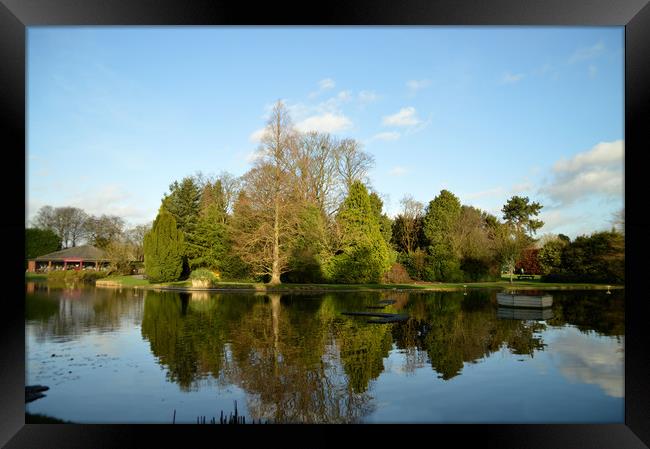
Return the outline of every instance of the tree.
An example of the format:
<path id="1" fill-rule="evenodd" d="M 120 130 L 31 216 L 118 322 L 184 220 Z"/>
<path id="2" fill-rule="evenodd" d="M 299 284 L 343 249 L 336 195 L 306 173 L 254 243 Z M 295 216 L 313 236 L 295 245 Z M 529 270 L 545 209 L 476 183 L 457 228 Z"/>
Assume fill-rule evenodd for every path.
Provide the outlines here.
<path id="1" fill-rule="evenodd" d="M 450 239 L 455 252 L 460 258 L 460 267 L 464 274 L 464 280 L 478 281 L 499 273 L 495 266 L 495 251 L 494 244 L 491 234 L 492 224 L 497 218 L 474 207 L 463 205 L 455 226 L 450 235 Z"/>
<path id="2" fill-rule="evenodd" d="M 162 207 L 174 216 L 178 227 L 183 233 L 186 238 L 192 234 L 197 223 L 199 214 L 201 197 L 201 192 L 199 184 L 195 178 L 189 176 L 182 179 L 181 182 L 174 181 L 169 187 L 170 192 L 164 196 L 162 203 Z"/>
<path id="3" fill-rule="evenodd" d="M 26 264 L 28 259 L 32 259 L 61 249 L 61 240 L 59 236 L 51 230 L 47 229 L 29 228 L 25 230 L 25 262 Z"/>
<path id="4" fill-rule="evenodd" d="M 514 224 L 506 222 L 507 223 L 500 223 L 494 230 L 494 237 L 497 257 L 502 267 L 506 269 L 510 274 L 510 282 L 513 282 L 513 276 L 517 261 L 520 257 L 525 248 L 531 245 L 532 241 L 523 231 L 517 228 Z"/>
<path id="5" fill-rule="evenodd" d="M 562 262 L 562 255 L 564 248 L 569 244 L 564 240 L 559 238 L 559 236 L 549 236 L 539 250 L 538 256 L 538 260 L 542 274 L 547 275 L 553 273 L 557 273 L 561 270 Z"/>
<path id="6" fill-rule="evenodd" d="M 336 155 L 339 176 L 347 192 L 353 183 L 357 181 L 364 183 L 368 183 L 367 174 L 374 164 L 374 157 L 370 154 L 363 151 L 359 142 L 352 139 L 343 139 L 337 148 Z"/>
<path id="7" fill-rule="evenodd" d="M 518 232 L 525 232 L 530 235 L 535 234 L 537 230 L 543 226 L 543 221 L 531 218 L 538 215 L 543 206 L 536 202 L 529 203 L 529 197 L 512 196 L 502 208 L 504 220 L 509 223 L 515 226 Z"/>
<path id="8" fill-rule="evenodd" d="M 329 264 L 328 271 L 332 279 L 337 282 L 348 283 L 378 283 L 381 277 L 390 267 L 390 258 L 388 246 L 381 233 L 380 226 L 371 205 L 370 197 L 366 188 L 361 182 L 355 180 L 349 188 L 349 192 L 340 209 L 336 219 L 340 228 L 342 237 L 340 247 Z"/>
<path id="9" fill-rule="evenodd" d="M 510 283 L 513 279 L 513 274 L 517 260 L 521 257 L 522 252 L 534 243 L 532 236 L 537 230 L 543 226 L 543 221 L 531 218 L 538 215 L 543 206 L 536 202 L 530 203 L 528 197 L 512 196 L 502 208 L 505 225 L 501 227 L 502 234 L 500 239 L 501 247 L 501 258 L 503 263 L 510 270 Z"/>
<path id="10" fill-rule="evenodd" d="M 280 100 L 274 107 L 268 122 L 259 152 L 261 157 L 256 160 L 254 167 L 243 176 L 244 187 L 235 205 L 232 228 L 234 233 L 235 249 L 242 259 L 254 267 L 256 274 L 270 276 L 270 284 L 281 284 L 280 275 L 289 270 L 288 259 L 297 231 L 298 212 L 302 206 L 297 189 L 296 164 L 296 136 L 288 111 Z"/>
<path id="11" fill-rule="evenodd" d="M 397 247 L 408 254 L 413 253 L 420 243 L 421 238 L 422 222 L 424 205 L 416 200 L 410 195 L 405 195 L 401 201 L 402 209 L 400 214 L 395 218 L 392 228 L 392 241 Z"/>
<path id="12" fill-rule="evenodd" d="M 339 169 L 337 157 L 340 143 L 328 133 L 309 132 L 299 136 L 297 147 L 296 164 L 299 188 L 305 202 L 315 204 L 325 213 L 329 215 L 335 212 L 339 189 Z"/>
<path id="13" fill-rule="evenodd" d="M 226 217 L 225 206 L 222 195 L 219 194 L 220 185 L 218 181 L 214 189 L 206 185 L 202 199 L 202 209 L 192 238 L 194 247 L 193 256 L 188 262 L 191 269 L 201 267 L 205 267 L 222 271 L 227 250 L 226 221 Z"/>
<path id="14" fill-rule="evenodd" d="M 432 268 L 431 280 L 456 281 L 461 277 L 459 256 L 452 242 L 451 236 L 456 228 L 461 210 L 460 200 L 452 193 L 447 190 L 441 190 L 440 194 L 433 199 L 427 207 L 423 222 L 423 229 Z"/>
<path id="15" fill-rule="evenodd" d="M 141 225 L 138 225 L 132 228 L 128 229 L 125 233 L 126 240 L 133 249 L 133 253 L 136 261 L 143 262 L 144 260 L 144 238 L 147 232 L 149 232 L 151 228 L 151 224 L 145 224 Z"/>
<path id="16" fill-rule="evenodd" d="M 589 236 L 579 236 L 564 248 L 562 254 L 562 263 L 560 273 L 565 280 L 575 282 L 599 282 L 624 283 L 625 275 L 625 244 L 623 234 L 615 231 L 603 231 L 594 233 Z"/>
<path id="17" fill-rule="evenodd" d="M 372 211 L 380 227 L 380 231 L 387 245 L 390 249 L 390 243 L 392 235 L 392 220 L 384 213 L 382 213 L 383 206 L 383 202 L 377 193 L 371 192 L 369 196 Z"/>
<path id="18" fill-rule="evenodd" d="M 154 221 L 152 228 L 145 236 L 144 241 L 145 265 L 145 271 L 150 281 L 154 283 L 173 281 L 177 280 L 181 275 L 183 267 L 184 241 L 183 233 L 178 229 L 174 217 L 165 209 L 161 207 L 157 217 Z"/>
<path id="19" fill-rule="evenodd" d="M 316 204 L 307 204 L 299 213 L 298 228 L 296 236 L 292 246 L 289 261 L 289 270 L 284 276 L 283 280 L 300 283 L 311 282 L 322 282 L 325 276 L 323 270 L 329 259 L 330 255 L 329 241 L 327 233 L 327 226 L 325 214 Z"/>
<path id="20" fill-rule="evenodd" d="M 67 248 L 76 246 L 85 234 L 85 226 L 88 216 L 82 209 L 71 207 L 64 207 L 54 208 L 51 206 L 43 206 L 38 212 L 33 221 L 35 227 L 42 229 L 48 229 L 54 231 L 61 239 L 63 247 Z"/>
<path id="21" fill-rule="evenodd" d="M 89 243 L 99 248 L 105 249 L 112 243 L 119 241 L 123 236 L 125 222 L 120 216 L 102 214 L 100 217 L 92 216 L 85 221 L 84 228 L 84 232 Z"/>

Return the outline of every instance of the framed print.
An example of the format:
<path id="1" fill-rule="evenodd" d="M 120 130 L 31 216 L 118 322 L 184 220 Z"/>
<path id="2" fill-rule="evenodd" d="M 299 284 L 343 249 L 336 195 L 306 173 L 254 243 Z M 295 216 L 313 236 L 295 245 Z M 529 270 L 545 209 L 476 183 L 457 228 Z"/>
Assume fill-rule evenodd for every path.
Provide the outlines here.
<path id="1" fill-rule="evenodd" d="M 644 204 L 650 69 L 650 7 L 645 0 L 557 2 L 355 2 L 312 9 L 267 4 L 254 7 L 227 2 L 1 1 L 2 107 L 6 128 L 4 192 L 9 204 L 3 226 L 11 251 L 4 260 L 10 278 L 3 321 L 1 442 L 5 447 L 141 447 L 157 437 L 167 444 L 183 444 L 198 435 L 273 438 L 297 430 L 301 437 L 340 444 L 340 431 L 374 441 L 418 438 L 481 443 L 500 448 L 591 447 L 642 448 L 650 445 L 647 333 L 643 278 L 649 234 Z"/>

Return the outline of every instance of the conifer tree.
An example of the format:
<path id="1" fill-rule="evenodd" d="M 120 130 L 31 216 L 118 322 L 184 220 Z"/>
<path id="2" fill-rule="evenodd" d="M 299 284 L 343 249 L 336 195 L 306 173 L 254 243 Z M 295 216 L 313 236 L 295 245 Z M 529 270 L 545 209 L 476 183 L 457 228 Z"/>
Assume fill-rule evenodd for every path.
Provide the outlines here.
<path id="1" fill-rule="evenodd" d="M 350 186 L 348 195 L 344 201 L 337 217 L 338 225 L 342 236 L 340 249 L 330 262 L 328 270 L 333 281 L 344 283 L 376 283 L 389 268 L 390 262 L 388 247 L 381 233 L 380 226 L 372 207 L 370 197 L 366 188 L 361 182 L 355 181 Z"/>
<path id="2" fill-rule="evenodd" d="M 154 283 L 174 281 L 178 279 L 182 273 L 183 263 L 184 239 L 183 233 L 177 228 L 176 221 L 173 216 L 162 207 L 154 222 L 151 230 L 146 234 L 144 239 L 145 271 L 150 281 Z"/>
<path id="3" fill-rule="evenodd" d="M 458 281 L 462 276 L 459 258 L 453 246 L 451 237 L 461 213 L 461 205 L 459 200 L 451 191 L 443 190 L 428 205 L 423 221 L 423 230 L 427 245 L 427 250 L 432 271 L 429 280 Z"/>

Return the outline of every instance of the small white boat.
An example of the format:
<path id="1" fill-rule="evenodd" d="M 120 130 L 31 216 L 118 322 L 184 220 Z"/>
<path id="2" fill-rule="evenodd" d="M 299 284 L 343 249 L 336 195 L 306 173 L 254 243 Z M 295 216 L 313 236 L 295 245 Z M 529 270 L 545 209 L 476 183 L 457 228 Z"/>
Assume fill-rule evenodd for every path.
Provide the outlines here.
<path id="1" fill-rule="evenodd" d="M 497 293 L 497 301 L 499 306 L 531 308 L 546 308 L 552 306 L 552 296 L 547 294 L 547 295 L 536 296 L 528 295 L 523 295 L 507 293 Z"/>

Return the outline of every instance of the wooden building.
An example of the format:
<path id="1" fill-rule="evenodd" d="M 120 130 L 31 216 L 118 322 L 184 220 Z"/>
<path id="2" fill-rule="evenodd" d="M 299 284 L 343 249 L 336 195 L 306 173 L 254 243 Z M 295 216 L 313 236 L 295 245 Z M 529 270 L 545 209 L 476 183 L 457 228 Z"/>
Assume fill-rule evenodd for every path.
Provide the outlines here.
<path id="1" fill-rule="evenodd" d="M 97 270 L 102 269 L 108 266 L 110 262 L 105 251 L 90 245 L 84 245 L 65 249 L 47 254 L 28 260 L 28 272 L 41 272 L 55 270 L 60 270 L 73 269 L 77 270 L 88 269 Z"/>

